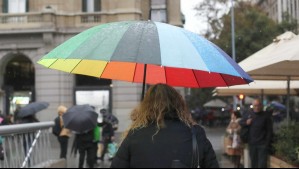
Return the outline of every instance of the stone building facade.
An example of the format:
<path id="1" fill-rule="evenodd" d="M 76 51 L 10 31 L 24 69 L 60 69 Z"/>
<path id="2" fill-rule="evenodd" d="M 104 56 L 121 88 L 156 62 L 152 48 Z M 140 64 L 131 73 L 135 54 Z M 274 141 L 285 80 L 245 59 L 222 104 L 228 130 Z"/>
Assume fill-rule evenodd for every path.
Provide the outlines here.
<path id="1" fill-rule="evenodd" d="M 129 113 L 139 102 L 142 88 L 140 84 L 117 81 L 93 79 L 87 77 L 79 76 L 45 68 L 36 63 L 37 61 L 48 52 L 71 37 L 93 26 L 110 22 L 114 22 L 126 20 L 148 20 L 151 12 L 152 20 L 165 22 L 177 26 L 182 26 L 180 7 L 180 0 L 0 0 L 0 45 L 0 109 L 5 114 L 13 113 L 19 105 L 23 106 L 27 104 L 31 101 L 43 101 L 51 103 L 49 108 L 42 112 L 38 113 L 37 117 L 42 121 L 46 121 L 53 120 L 57 113 L 57 106 L 62 105 L 69 107 L 75 104 L 94 103 L 97 110 L 101 108 L 107 108 L 120 119 L 120 129 L 125 129 L 129 122 Z"/>
<path id="2" fill-rule="evenodd" d="M 284 13 L 285 13 L 289 14 L 292 18 L 297 20 L 298 22 L 299 20 L 299 1 L 297 0 L 255 0 L 255 3 L 259 6 L 266 12 L 269 17 L 278 23 L 282 22 L 284 18 Z"/>

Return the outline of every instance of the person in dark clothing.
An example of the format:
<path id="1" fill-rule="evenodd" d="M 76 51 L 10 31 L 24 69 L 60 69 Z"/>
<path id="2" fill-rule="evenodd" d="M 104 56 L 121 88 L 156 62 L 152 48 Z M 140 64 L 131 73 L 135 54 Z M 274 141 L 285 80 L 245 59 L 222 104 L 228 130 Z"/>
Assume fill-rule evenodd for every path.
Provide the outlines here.
<path id="1" fill-rule="evenodd" d="M 115 132 L 118 128 L 118 125 L 119 121 L 117 117 L 107 111 L 107 109 L 101 109 L 100 112 L 103 117 L 103 121 L 104 120 L 112 125 L 114 131 L 115 129 Z"/>
<path id="2" fill-rule="evenodd" d="M 114 158 L 111 165 L 112 168 L 171 168 L 173 163 L 178 161 L 184 166 L 192 167 L 192 134 L 191 130 L 192 126 L 195 128 L 197 135 L 197 141 L 199 153 L 199 164 L 201 168 L 219 168 L 215 153 L 210 142 L 207 138 L 204 130 L 192 118 L 191 113 L 187 110 L 187 106 L 182 97 L 174 88 L 164 84 L 156 84 L 158 85 L 151 86 L 142 102 L 132 112 L 131 117 L 132 123 L 130 128 L 124 135 L 125 137 Z"/>
<path id="3" fill-rule="evenodd" d="M 79 168 L 83 168 L 84 166 L 85 157 L 87 156 L 87 159 L 86 159 L 88 167 L 90 168 L 94 168 L 96 152 L 95 149 L 97 149 L 97 142 L 94 141 L 94 130 L 91 130 L 86 133 L 84 133 L 76 134 L 75 140 L 76 144 L 76 148 L 78 149 L 79 153 Z"/>
<path id="4" fill-rule="evenodd" d="M 103 147 L 102 151 L 101 156 L 99 159 L 103 161 L 106 158 L 104 158 L 106 153 L 107 153 L 109 143 L 111 143 L 114 139 L 114 130 L 111 123 L 107 122 L 105 118 L 104 118 L 102 123 L 99 123 L 98 126 L 101 127 L 102 127 L 102 141 Z"/>
<path id="5" fill-rule="evenodd" d="M 28 134 L 23 134 L 23 145 L 25 156 L 25 157 L 27 156 L 32 145 L 32 141 L 33 143 L 35 133 L 26 133 Z M 18 119 L 17 124 L 23 124 L 32 123 L 36 123 L 40 121 L 36 118 L 36 116 L 35 115 L 31 115 Z M 28 167 L 31 167 L 31 162 L 29 157 L 28 162 Z"/>
<path id="6" fill-rule="evenodd" d="M 253 102 L 253 113 L 249 113 L 249 115 L 247 119 L 243 119 L 240 123 L 242 126 L 246 125 L 250 127 L 249 138 L 249 153 L 250 155 L 252 168 L 267 168 L 267 165 L 270 147 L 271 142 L 272 138 L 273 128 L 272 120 L 268 113 L 265 112 L 261 109 L 263 108 L 260 100 L 256 98 Z"/>

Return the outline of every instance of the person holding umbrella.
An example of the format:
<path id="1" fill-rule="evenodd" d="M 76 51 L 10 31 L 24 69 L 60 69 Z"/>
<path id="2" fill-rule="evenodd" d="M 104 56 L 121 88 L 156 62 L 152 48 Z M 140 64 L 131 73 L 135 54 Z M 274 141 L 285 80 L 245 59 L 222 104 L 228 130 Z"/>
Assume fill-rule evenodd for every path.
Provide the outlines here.
<path id="1" fill-rule="evenodd" d="M 125 137 L 117 153 L 112 162 L 111 167 L 114 168 L 169 168 L 178 166 L 187 168 L 188 167 L 195 167 L 194 163 L 196 163 L 196 167 L 205 168 L 219 168 L 215 153 L 210 142 L 207 138 L 204 129 L 197 124 L 192 118 L 191 113 L 187 110 L 187 106 L 182 97 L 174 88 L 164 84 L 158 84 L 150 87 L 145 96 L 144 100 L 132 111 L 131 116 L 132 123 L 129 129 L 125 134 Z M 192 154 L 192 150 L 193 148 L 197 149 L 196 155 Z M 198 144 L 197 148 L 194 144 Z"/>
<path id="2" fill-rule="evenodd" d="M 31 102 L 31 103 L 22 108 L 18 109 L 17 114 L 16 114 L 18 118 L 17 120 L 17 124 L 36 123 L 40 121 L 36 118 L 36 113 L 37 113 L 45 109 L 49 106 L 49 103 L 45 102 Z M 28 134 L 23 134 L 23 146 L 25 154 L 25 156 L 27 156 L 29 155 L 31 146 L 34 139 L 34 134 L 32 133 L 26 133 Z M 30 157 L 28 161 L 28 165 L 29 167 L 31 166 Z"/>
<path id="3" fill-rule="evenodd" d="M 79 168 L 83 168 L 84 166 L 85 156 L 87 156 L 86 160 L 89 168 L 94 168 L 95 159 L 96 155 L 97 143 L 94 136 L 94 129 L 96 128 L 97 124 L 98 115 L 90 105 L 77 105 L 68 109 L 66 113 L 62 116 L 64 122 L 65 128 L 69 129 L 75 132 L 76 134 L 74 142 L 73 148 L 79 151 Z"/>

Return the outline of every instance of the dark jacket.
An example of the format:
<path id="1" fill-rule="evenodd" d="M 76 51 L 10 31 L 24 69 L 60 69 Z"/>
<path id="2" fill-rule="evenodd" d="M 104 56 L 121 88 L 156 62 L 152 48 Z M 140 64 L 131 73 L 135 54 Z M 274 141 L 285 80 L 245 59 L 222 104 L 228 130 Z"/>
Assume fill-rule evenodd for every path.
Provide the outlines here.
<path id="1" fill-rule="evenodd" d="M 155 136 L 156 130 L 156 126 L 157 125 L 153 124 L 145 128 L 140 129 L 133 132 L 131 131 L 125 139 L 121 145 L 111 165 L 112 168 L 170 168 L 173 160 L 179 160 L 186 166 L 191 166 L 192 152 L 192 138 L 191 129 L 183 123 L 178 120 L 165 120 L 166 127 L 162 129 Z M 199 147 L 199 155 L 200 163 L 201 167 L 208 168 L 219 168 L 214 151 L 211 144 L 207 138 L 204 130 L 200 126 L 196 126 L 197 132 L 198 134 L 197 139 Z"/>
<path id="2" fill-rule="evenodd" d="M 114 136 L 114 132 L 112 124 L 106 121 L 101 122 L 103 123 L 98 123 L 98 126 L 101 127 L 102 127 L 102 132 L 101 130 L 102 136 L 103 137 L 109 137 L 109 138 L 113 136 Z"/>
<path id="3" fill-rule="evenodd" d="M 250 127 L 249 136 L 249 144 L 252 145 L 263 145 L 270 146 L 271 141 L 273 132 L 273 123 L 271 118 L 269 115 L 269 113 L 263 111 L 258 113 L 248 112 L 242 120 L 240 124 L 243 126 L 247 125 L 246 122 L 247 119 L 252 118 L 252 124 L 248 127 Z"/>
<path id="4" fill-rule="evenodd" d="M 269 146 L 270 145 L 273 131 L 273 125 L 271 117 L 265 112 L 261 112 L 257 113 L 254 113 L 252 123 L 250 127 L 250 131 L 249 144 L 256 145 L 265 145 Z"/>

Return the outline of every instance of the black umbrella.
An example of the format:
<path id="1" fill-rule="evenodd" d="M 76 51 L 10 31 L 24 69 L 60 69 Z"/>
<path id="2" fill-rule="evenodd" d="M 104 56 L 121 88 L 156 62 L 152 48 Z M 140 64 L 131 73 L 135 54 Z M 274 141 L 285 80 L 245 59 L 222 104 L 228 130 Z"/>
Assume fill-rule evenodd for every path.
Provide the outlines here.
<path id="1" fill-rule="evenodd" d="M 48 108 L 49 104 L 50 103 L 44 102 L 35 102 L 31 103 L 27 105 L 19 110 L 17 116 L 21 118 L 22 118 L 33 115 L 40 111 L 45 109 Z"/>
<path id="2" fill-rule="evenodd" d="M 64 127 L 66 128 L 74 131 L 80 133 L 86 132 L 90 130 L 95 128 L 97 124 L 97 121 L 98 115 L 90 105 L 77 105 L 68 109 L 66 113 L 62 116 L 64 123 Z"/>

